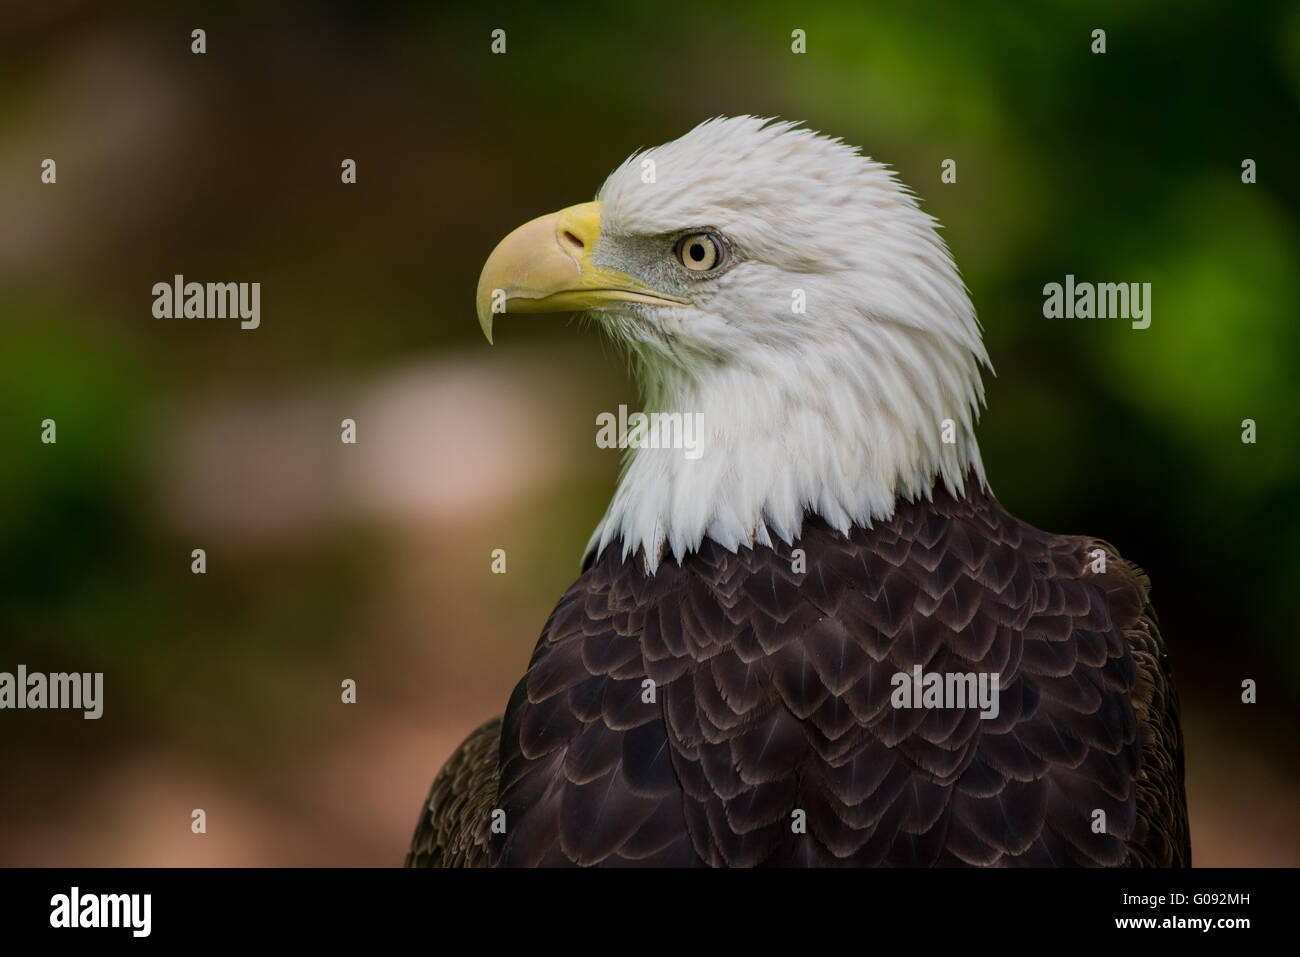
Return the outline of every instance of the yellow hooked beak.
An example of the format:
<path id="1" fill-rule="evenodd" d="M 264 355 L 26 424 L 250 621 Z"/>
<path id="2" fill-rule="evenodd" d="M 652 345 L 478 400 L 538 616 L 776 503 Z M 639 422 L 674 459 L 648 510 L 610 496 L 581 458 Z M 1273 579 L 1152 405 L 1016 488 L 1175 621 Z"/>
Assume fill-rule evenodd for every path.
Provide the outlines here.
<path id="1" fill-rule="evenodd" d="M 665 306 L 683 304 L 686 300 L 664 295 L 620 271 L 595 265 L 590 258 L 600 236 L 602 202 L 592 202 L 570 207 L 533 220 L 514 230 L 499 243 L 484 265 L 478 284 L 476 302 L 478 321 L 488 341 L 492 343 L 493 316 L 503 313 L 540 313 L 594 309 L 613 302 L 638 302 Z"/>

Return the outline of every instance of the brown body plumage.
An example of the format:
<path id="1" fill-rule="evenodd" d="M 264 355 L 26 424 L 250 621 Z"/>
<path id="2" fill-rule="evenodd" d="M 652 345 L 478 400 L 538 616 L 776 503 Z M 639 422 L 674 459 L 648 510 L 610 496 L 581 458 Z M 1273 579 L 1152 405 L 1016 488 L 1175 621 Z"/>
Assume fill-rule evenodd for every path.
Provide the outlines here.
<path id="1" fill-rule="evenodd" d="M 729 552 L 709 539 L 681 561 L 665 560 L 653 574 L 612 547 L 591 562 L 558 604 L 504 715 L 473 733 L 443 768 L 422 811 L 407 865 L 880 866 L 1189 866 L 1190 854 L 1177 701 L 1143 573 L 1102 541 L 1044 533 L 1011 516 L 972 479 L 964 499 L 937 488 L 931 501 L 899 502 L 891 520 L 842 534 L 811 515 L 795 543 Z M 1001 714 L 983 721 L 975 709 L 899 709 L 890 705 L 891 677 L 918 664 L 928 672 L 999 672 Z M 493 810 L 504 812 L 504 833 L 491 833 Z M 792 823 L 804 811 L 805 832 Z"/>

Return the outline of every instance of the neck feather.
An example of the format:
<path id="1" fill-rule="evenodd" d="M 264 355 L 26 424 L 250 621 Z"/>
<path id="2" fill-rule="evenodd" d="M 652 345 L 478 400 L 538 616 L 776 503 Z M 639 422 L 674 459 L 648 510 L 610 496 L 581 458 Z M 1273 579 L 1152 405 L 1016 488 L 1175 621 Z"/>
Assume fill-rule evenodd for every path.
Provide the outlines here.
<path id="1" fill-rule="evenodd" d="M 690 457 L 682 448 L 635 448 L 630 451 L 617 490 L 588 547 L 588 556 L 619 546 L 625 558 L 643 549 L 647 573 L 669 556 L 679 561 L 709 537 L 732 552 L 741 546 L 771 545 L 773 535 L 788 543 L 799 538 L 806 515 L 816 515 L 841 532 L 891 518 L 898 500 L 928 497 L 939 482 L 953 496 L 963 497 L 968 480 L 987 486 L 973 427 L 984 395 L 976 356 L 964 343 L 921 332 L 907 323 L 863 323 L 839 342 L 805 346 L 795 355 L 770 353 L 694 369 L 675 368 L 650 359 L 641 360 L 647 412 L 702 414 L 699 450 Z"/>

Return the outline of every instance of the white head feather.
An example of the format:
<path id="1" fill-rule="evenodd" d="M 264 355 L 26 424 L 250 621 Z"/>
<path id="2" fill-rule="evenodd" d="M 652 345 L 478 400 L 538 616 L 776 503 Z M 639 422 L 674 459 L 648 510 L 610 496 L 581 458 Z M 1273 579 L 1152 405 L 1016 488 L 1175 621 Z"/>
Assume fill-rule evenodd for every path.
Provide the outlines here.
<path id="1" fill-rule="evenodd" d="M 632 351 L 648 411 L 703 413 L 702 455 L 689 459 L 681 449 L 632 449 L 618 488 L 588 547 L 598 552 L 619 541 L 625 557 L 644 547 L 646 566 L 652 572 L 667 552 L 679 560 L 708 537 L 729 548 L 797 539 L 806 513 L 815 513 L 841 531 L 891 517 L 897 499 L 928 496 L 937 481 L 959 496 L 969 470 L 984 484 L 983 468 L 973 430 L 984 396 L 979 366 L 990 366 L 971 301 L 934 221 L 887 168 L 839 141 L 789 123 L 740 116 L 707 121 L 673 142 L 631 157 L 608 177 L 598 196 L 603 203 L 601 237 L 593 253 L 627 268 L 626 243 L 635 237 L 671 234 L 707 226 L 730 246 L 731 266 L 690 286 L 690 304 L 672 308 L 628 303 L 594 315 Z M 793 311 L 796 289 L 806 297 L 806 312 Z M 951 420 L 953 443 L 942 442 L 944 420 Z M 653 183 L 642 173 L 653 160 Z"/>

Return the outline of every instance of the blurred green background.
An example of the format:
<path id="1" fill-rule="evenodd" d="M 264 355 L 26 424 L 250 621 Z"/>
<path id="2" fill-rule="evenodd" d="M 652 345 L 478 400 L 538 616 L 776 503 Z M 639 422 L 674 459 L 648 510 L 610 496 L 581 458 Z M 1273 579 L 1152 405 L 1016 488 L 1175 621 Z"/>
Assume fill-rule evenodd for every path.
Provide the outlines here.
<path id="1" fill-rule="evenodd" d="M 496 241 L 524 219 L 589 198 L 630 151 L 670 140 L 710 115 L 750 113 L 802 120 L 894 166 L 939 219 L 977 307 L 996 369 L 979 435 L 991 484 L 1010 511 L 1046 529 L 1103 536 L 1148 570 L 1184 702 L 1194 855 L 1202 866 L 1299 862 L 1295 733 L 1300 691 L 1295 595 L 1300 576 L 1299 380 L 1300 8 L 1293 4 L 984 4 L 611 4 L 585 11 L 538 5 L 167 3 L 137 6 L 18 0 L 0 13 L 0 669 L 104 671 L 105 718 L 66 712 L 0 712 L 0 864 L 399 864 L 431 776 L 464 734 L 501 710 L 614 487 L 619 459 L 593 444 L 595 413 L 636 399 L 622 359 L 593 332 L 562 321 L 504 322 L 490 351 L 473 318 L 477 271 Z M 260 281 L 262 328 L 242 332 L 234 321 L 153 319 L 151 286 L 180 272 L 193 281 Z M 1153 324 L 1042 318 L 1042 286 L 1070 273 L 1082 280 L 1152 282 Z M 358 421 L 358 445 L 338 441 L 343 417 Z M 508 574 L 490 574 L 490 550 L 507 549 Z M 1240 703 L 1242 679 L 1259 681 L 1259 704 Z M 191 549 L 207 549 L 207 575 L 190 574 Z M 358 704 L 339 703 L 342 679 L 358 681 Z M 190 834 L 191 809 L 207 811 L 208 834 Z M 338 179 L 345 156 L 359 164 L 355 187 Z M 489 53 L 492 29 L 507 30 L 507 54 Z M 57 445 L 39 442 L 43 418 L 57 420 Z M 189 52 L 194 27 L 207 30 L 207 54 Z M 57 160 L 57 185 L 39 182 L 44 158 Z M 1258 184 L 1241 183 L 1242 159 L 1257 161 Z M 1244 418 L 1258 422 L 1258 444 L 1240 442 Z M 939 182 L 943 159 L 957 160 L 957 183 Z M 793 29 L 807 31 L 807 54 L 790 53 Z M 1106 29 L 1107 53 L 1090 53 L 1094 28 Z"/>

